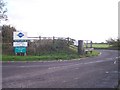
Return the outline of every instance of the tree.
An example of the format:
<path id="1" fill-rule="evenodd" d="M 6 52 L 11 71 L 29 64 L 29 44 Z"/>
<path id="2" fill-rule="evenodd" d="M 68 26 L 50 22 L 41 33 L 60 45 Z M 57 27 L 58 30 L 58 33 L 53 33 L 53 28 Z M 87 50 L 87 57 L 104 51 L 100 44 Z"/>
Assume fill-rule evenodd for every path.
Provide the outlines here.
<path id="1" fill-rule="evenodd" d="M 8 18 L 6 14 L 7 10 L 7 8 L 5 8 L 6 4 L 3 0 L 0 0 L 0 21 L 3 20 L 7 20 Z"/>
<path id="2" fill-rule="evenodd" d="M 11 25 L 6 26 L 8 25 L 3 25 L 2 30 L 2 37 L 3 43 L 12 43 L 13 41 L 13 32 L 17 30 L 15 28 L 10 26 Z"/>
<path id="3" fill-rule="evenodd" d="M 105 41 L 110 45 L 113 45 L 115 42 L 115 40 L 111 38 Z"/>
<path id="4" fill-rule="evenodd" d="M 120 49 L 120 39 L 119 38 L 115 39 L 109 38 L 111 39 L 106 40 L 106 42 L 110 45 L 111 45 L 112 48 L 115 48 Z"/>
<path id="5" fill-rule="evenodd" d="M 3 40 L 2 47 L 2 53 L 5 54 L 13 54 L 13 45 L 12 47 L 13 39 L 13 32 L 17 30 L 15 28 L 10 26 L 9 24 L 9 26 L 5 25 L 3 25 L 2 28 L 2 42 Z"/>

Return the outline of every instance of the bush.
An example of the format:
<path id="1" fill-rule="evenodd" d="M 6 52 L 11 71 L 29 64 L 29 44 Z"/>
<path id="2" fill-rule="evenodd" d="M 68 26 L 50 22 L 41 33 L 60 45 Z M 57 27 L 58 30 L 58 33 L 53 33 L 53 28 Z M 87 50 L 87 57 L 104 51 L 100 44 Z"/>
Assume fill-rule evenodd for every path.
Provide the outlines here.
<path id="1" fill-rule="evenodd" d="M 14 53 L 14 49 L 11 43 L 3 43 L 2 46 L 2 54 L 9 55 L 13 55 Z"/>
<path id="2" fill-rule="evenodd" d="M 49 39 L 44 39 L 42 40 L 37 40 L 33 42 L 29 42 L 28 48 L 26 49 L 28 49 L 27 53 L 31 55 L 38 55 L 45 54 L 50 53 L 48 54 L 52 53 L 57 52 L 55 53 L 63 52 L 67 52 L 65 53 L 70 52 L 69 46 L 67 40 L 63 39 L 53 39 L 55 40 Z"/>

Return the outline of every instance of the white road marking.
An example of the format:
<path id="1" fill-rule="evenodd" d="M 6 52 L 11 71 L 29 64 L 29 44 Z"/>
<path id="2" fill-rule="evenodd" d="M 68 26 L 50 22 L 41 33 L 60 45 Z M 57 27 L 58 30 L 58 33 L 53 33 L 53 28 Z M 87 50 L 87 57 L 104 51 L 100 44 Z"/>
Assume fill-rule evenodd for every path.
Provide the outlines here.
<path id="1" fill-rule="evenodd" d="M 108 71 L 104 72 L 108 74 L 109 72 Z"/>
<path id="2" fill-rule="evenodd" d="M 114 64 L 118 63 L 116 62 L 118 61 L 114 61 Z"/>
<path id="3" fill-rule="evenodd" d="M 120 72 L 116 71 L 108 71 L 110 72 L 106 71 L 105 73 L 109 74 L 107 73 L 112 74 L 118 74 Z"/>
<path id="4" fill-rule="evenodd" d="M 103 54 L 101 53 L 101 51 L 99 55 Z"/>
<path id="5" fill-rule="evenodd" d="M 73 78 L 76 80 L 78 80 L 78 78 Z"/>
<path id="6" fill-rule="evenodd" d="M 80 68 L 76 68 L 74 69 L 78 69 Z"/>

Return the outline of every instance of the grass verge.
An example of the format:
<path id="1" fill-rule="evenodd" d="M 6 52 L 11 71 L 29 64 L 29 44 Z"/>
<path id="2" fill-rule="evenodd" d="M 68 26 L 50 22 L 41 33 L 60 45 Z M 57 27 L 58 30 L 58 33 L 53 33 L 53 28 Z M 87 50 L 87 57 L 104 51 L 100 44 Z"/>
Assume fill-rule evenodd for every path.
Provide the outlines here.
<path id="1" fill-rule="evenodd" d="M 17 56 L 3 55 L 2 57 L 2 61 L 44 61 L 57 60 L 69 60 L 73 59 L 87 57 L 96 56 L 100 53 L 96 51 L 92 51 L 94 52 L 83 55 L 79 55 L 76 53 L 77 54 L 73 53 L 74 54 L 70 53 L 72 54 L 60 53 L 58 53 L 54 54 L 56 53 L 48 55 L 46 53 L 46 55 L 32 56 Z"/>
<path id="2" fill-rule="evenodd" d="M 90 57 L 97 56 L 101 53 L 99 52 L 94 50 L 94 51 L 91 52 L 93 53 L 88 52 L 87 54 L 81 55 L 80 54 L 80 58 Z"/>

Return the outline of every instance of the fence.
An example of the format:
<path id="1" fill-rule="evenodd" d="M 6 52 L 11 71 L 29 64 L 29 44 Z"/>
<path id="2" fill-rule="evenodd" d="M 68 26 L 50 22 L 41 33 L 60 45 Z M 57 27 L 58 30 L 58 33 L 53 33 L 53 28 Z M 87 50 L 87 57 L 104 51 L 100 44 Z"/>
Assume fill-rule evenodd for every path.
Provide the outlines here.
<path id="1" fill-rule="evenodd" d="M 71 45 L 73 45 L 75 40 L 68 37 L 67 38 L 63 37 L 53 37 L 55 36 L 51 37 L 44 37 L 38 36 L 40 37 L 28 37 L 28 39 L 24 41 L 28 42 L 27 53 L 29 55 L 34 55 L 32 54 L 36 55 L 46 53 L 46 52 L 49 53 L 56 51 L 59 52 L 57 51 L 62 51 L 62 50 L 66 51 L 70 49 L 67 48 Z M 2 54 L 8 55 L 12 55 L 10 54 L 14 55 L 14 51 L 13 42 L 9 43 L 2 43 L 2 51 L 3 49 Z"/>
<path id="2" fill-rule="evenodd" d="M 68 37 L 69 38 L 59 37 L 28 37 L 29 41 L 28 43 L 28 47 L 27 50 L 28 50 L 27 54 L 33 54 L 37 55 L 45 53 L 57 52 L 64 51 L 68 52 L 69 50 L 69 46 L 74 44 L 74 42 L 75 40 Z"/>
<path id="3" fill-rule="evenodd" d="M 68 37 L 67 38 L 65 37 L 53 37 L 55 36 L 51 37 L 44 37 L 38 36 L 40 37 L 28 37 L 28 40 L 32 41 L 36 40 L 40 40 L 38 41 L 43 40 L 53 40 L 53 44 L 54 42 L 54 41 L 58 39 L 65 40 L 66 40 L 69 45 L 70 42 L 74 42 L 76 40 Z"/>
<path id="4" fill-rule="evenodd" d="M 92 45 L 92 41 L 90 40 L 81 40 L 77 41 L 74 39 L 67 37 L 68 38 L 64 37 L 44 37 L 38 36 L 40 37 L 28 37 L 28 40 L 25 40 L 28 42 L 27 53 L 29 55 L 34 55 L 32 54 L 36 55 L 45 54 L 45 53 L 58 52 L 64 51 L 69 52 L 71 46 L 72 49 L 77 49 L 77 52 L 80 54 L 84 54 L 84 52 L 92 51 L 93 50 Z M 5 54 L 14 54 L 13 42 L 9 43 L 2 43 L 2 51 L 3 49 L 2 53 Z M 79 44 L 76 44 L 77 43 Z"/>
<path id="5" fill-rule="evenodd" d="M 91 54 L 94 49 L 92 47 L 92 41 L 90 40 L 78 40 L 78 53 L 80 54 L 84 54 L 84 53 L 88 54 L 86 53 L 91 52 Z"/>

